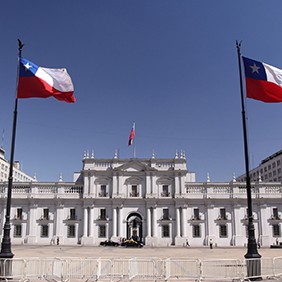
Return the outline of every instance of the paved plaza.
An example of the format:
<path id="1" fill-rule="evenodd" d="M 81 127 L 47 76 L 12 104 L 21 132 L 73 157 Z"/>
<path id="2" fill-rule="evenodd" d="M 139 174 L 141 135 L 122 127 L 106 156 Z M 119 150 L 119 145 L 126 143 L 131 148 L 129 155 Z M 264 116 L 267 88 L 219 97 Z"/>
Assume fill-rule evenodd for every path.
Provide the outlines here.
<path id="1" fill-rule="evenodd" d="M 39 245 L 12 245 L 12 251 L 16 262 L 13 266 L 14 276 L 21 279 L 25 277 L 26 281 L 42 281 L 43 278 L 49 281 L 65 281 L 78 282 L 96 279 L 96 281 L 104 281 L 110 277 L 119 277 L 120 281 L 129 281 L 129 277 L 135 281 L 144 281 L 143 277 L 145 274 L 146 281 L 155 281 L 157 276 L 162 282 L 166 276 L 171 280 L 176 279 L 180 281 L 194 281 L 200 277 L 202 281 L 215 282 L 223 282 L 220 277 L 224 277 L 225 281 L 242 280 L 244 270 L 241 268 L 240 261 L 243 261 L 247 250 L 243 248 L 234 247 L 224 248 L 217 247 L 212 249 L 208 247 L 195 248 L 191 247 L 165 247 L 161 248 L 150 247 L 136 248 L 91 246 Z M 273 249 L 265 247 L 260 249 L 259 252 L 265 260 L 264 261 L 261 274 L 263 280 L 268 282 L 275 281 L 282 281 L 280 276 L 281 259 L 276 259 L 275 268 L 272 264 L 272 258 L 278 257 L 282 257 L 282 249 Z M 164 264 L 154 264 L 152 261 L 160 259 L 172 258 L 164 269 Z M 132 269 L 128 270 L 126 260 L 133 262 Z M 122 264 L 114 258 L 125 259 Z M 51 258 L 65 258 L 66 260 L 57 260 Z M 195 259 L 200 259 L 202 264 L 198 264 Z M 238 259 L 238 262 L 233 263 L 230 260 Z M 274 276 L 272 270 L 275 270 L 278 275 Z M 41 259 L 45 259 L 45 263 L 41 263 Z M 200 273 L 198 267 L 202 268 Z M 117 272 L 112 273 L 113 269 Z M 22 263 L 23 260 L 28 263 Z M 18 274 L 19 269 L 21 274 Z M 139 259 L 146 258 L 145 260 Z"/>
<path id="2" fill-rule="evenodd" d="M 216 248 L 210 249 L 207 247 L 198 248 L 188 247 L 177 247 L 155 248 L 151 247 L 135 248 L 113 247 L 76 246 L 50 245 L 15 245 L 11 247 L 15 258 L 42 257 L 48 258 L 55 257 L 77 257 L 81 258 L 92 257 L 111 258 L 122 257 L 126 258 L 131 257 L 148 257 L 171 258 L 197 258 L 202 260 L 205 259 L 243 259 L 246 252 L 246 248 L 239 248 L 235 247 L 225 248 Z M 258 250 L 263 258 L 270 258 L 282 256 L 282 249 L 273 249 L 265 247 Z"/>

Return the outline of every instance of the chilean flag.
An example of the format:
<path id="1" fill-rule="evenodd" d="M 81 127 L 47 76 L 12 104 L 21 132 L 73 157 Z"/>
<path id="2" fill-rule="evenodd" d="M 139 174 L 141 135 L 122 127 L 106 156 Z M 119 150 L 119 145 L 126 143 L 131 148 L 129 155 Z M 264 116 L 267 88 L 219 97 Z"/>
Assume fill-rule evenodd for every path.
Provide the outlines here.
<path id="1" fill-rule="evenodd" d="M 17 98 L 31 98 L 35 97 L 40 98 L 47 98 L 52 96 L 58 100 L 63 101 L 70 103 L 74 103 L 76 100 L 74 96 L 74 87 L 70 76 L 65 68 L 55 69 L 40 67 L 29 61 L 23 58 L 20 58 L 19 67 L 19 76 L 17 94 Z"/>
<path id="2" fill-rule="evenodd" d="M 133 123 L 133 126 L 131 130 L 129 138 L 128 145 L 129 146 L 133 144 L 133 140 L 135 135 L 135 123 Z"/>
<path id="3" fill-rule="evenodd" d="M 246 96 L 253 99 L 258 100 L 265 102 L 282 102 L 282 70 L 264 63 L 260 62 L 244 57 L 243 58 L 244 67 L 245 71 L 246 89 Z"/>

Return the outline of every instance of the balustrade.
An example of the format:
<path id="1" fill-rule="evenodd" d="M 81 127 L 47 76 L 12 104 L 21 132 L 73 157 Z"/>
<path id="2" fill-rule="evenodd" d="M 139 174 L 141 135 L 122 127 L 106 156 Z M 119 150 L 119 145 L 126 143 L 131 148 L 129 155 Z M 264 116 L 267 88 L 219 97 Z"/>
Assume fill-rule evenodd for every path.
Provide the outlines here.
<path id="1" fill-rule="evenodd" d="M 22 183 L 13 183 L 12 193 L 16 195 L 17 198 L 22 196 L 25 197 L 43 197 L 48 195 L 49 198 L 57 196 L 64 197 L 63 195 L 68 198 L 73 197 L 83 197 L 83 185 L 74 185 L 74 183 Z M 246 196 L 246 185 L 239 183 L 187 183 L 186 181 L 185 189 L 180 197 L 205 198 L 212 196 L 215 198 L 233 198 Z M 252 198 L 259 198 L 268 196 L 271 197 L 277 197 L 281 198 L 282 186 L 280 183 L 256 183 L 252 185 Z M 4 183 L 0 185 L 0 193 L 2 197 L 7 193 L 7 189 L 8 183 Z M 158 197 L 174 197 L 175 195 L 170 192 L 161 192 Z M 140 192 L 129 192 L 128 197 L 140 197 Z M 109 192 L 99 192 L 98 197 L 109 197 Z M 153 196 L 149 194 L 145 195 L 149 198 Z"/>

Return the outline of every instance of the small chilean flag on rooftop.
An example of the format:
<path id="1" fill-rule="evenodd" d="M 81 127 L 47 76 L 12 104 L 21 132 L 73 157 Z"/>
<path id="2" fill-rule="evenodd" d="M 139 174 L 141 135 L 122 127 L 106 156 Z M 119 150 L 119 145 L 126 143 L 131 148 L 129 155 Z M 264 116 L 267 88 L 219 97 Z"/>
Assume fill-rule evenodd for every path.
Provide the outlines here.
<path id="1" fill-rule="evenodd" d="M 74 87 L 70 76 L 65 68 L 56 69 L 40 67 L 24 58 L 20 58 L 19 75 L 18 87 L 17 92 L 17 98 L 44 98 L 53 97 L 60 101 L 64 101 L 70 103 L 74 103 L 76 100 L 74 96 Z"/>
<path id="2" fill-rule="evenodd" d="M 244 57 L 243 58 L 245 72 L 246 88 L 246 97 L 266 102 L 282 102 L 282 70 L 264 63 L 260 62 Z"/>
<path id="3" fill-rule="evenodd" d="M 135 124 L 134 122 L 130 133 L 128 144 L 128 146 L 129 146 L 133 144 L 133 140 L 135 135 Z"/>

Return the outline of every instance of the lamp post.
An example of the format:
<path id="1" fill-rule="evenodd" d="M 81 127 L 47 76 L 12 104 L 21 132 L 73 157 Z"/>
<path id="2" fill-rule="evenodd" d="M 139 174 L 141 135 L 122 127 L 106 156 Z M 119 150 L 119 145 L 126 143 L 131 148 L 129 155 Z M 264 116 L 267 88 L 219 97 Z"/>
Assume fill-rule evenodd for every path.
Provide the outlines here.
<path id="1" fill-rule="evenodd" d="M 258 252 L 257 244 L 255 236 L 255 230 L 253 220 L 252 201 L 251 184 L 249 170 L 249 156 L 248 149 L 247 134 L 246 121 L 244 100 L 243 89 L 242 75 L 241 66 L 241 54 L 240 49 L 242 43 L 236 42 L 238 58 L 240 79 L 241 100 L 242 112 L 243 135 L 244 141 L 245 168 L 246 170 L 246 189 L 247 195 L 248 217 L 248 234 L 247 253 L 244 255 L 247 260 L 247 273 L 248 277 L 253 277 L 252 280 L 261 279 L 260 274 L 261 276 L 261 262 L 260 260 L 261 256 Z"/>
<path id="2" fill-rule="evenodd" d="M 5 223 L 3 229 L 3 236 L 1 245 L 0 260 L 0 272 L 1 276 L 10 276 L 12 273 L 12 263 L 11 259 L 12 259 L 14 255 L 11 250 L 11 241 L 10 234 L 11 226 L 10 222 L 11 204 L 12 193 L 13 177 L 14 152 L 15 148 L 16 126 L 17 124 L 17 109 L 18 101 L 16 97 L 15 101 L 14 114 L 13 122 L 12 137 L 11 146 L 10 161 L 7 197 L 6 204 L 6 208 Z M 21 58 L 22 49 L 24 45 L 18 38 L 18 44 L 19 58 Z M 18 68 L 17 75 L 17 84 L 18 82 L 18 76 L 19 70 Z M 19 68 L 19 64 L 18 67 Z"/>

